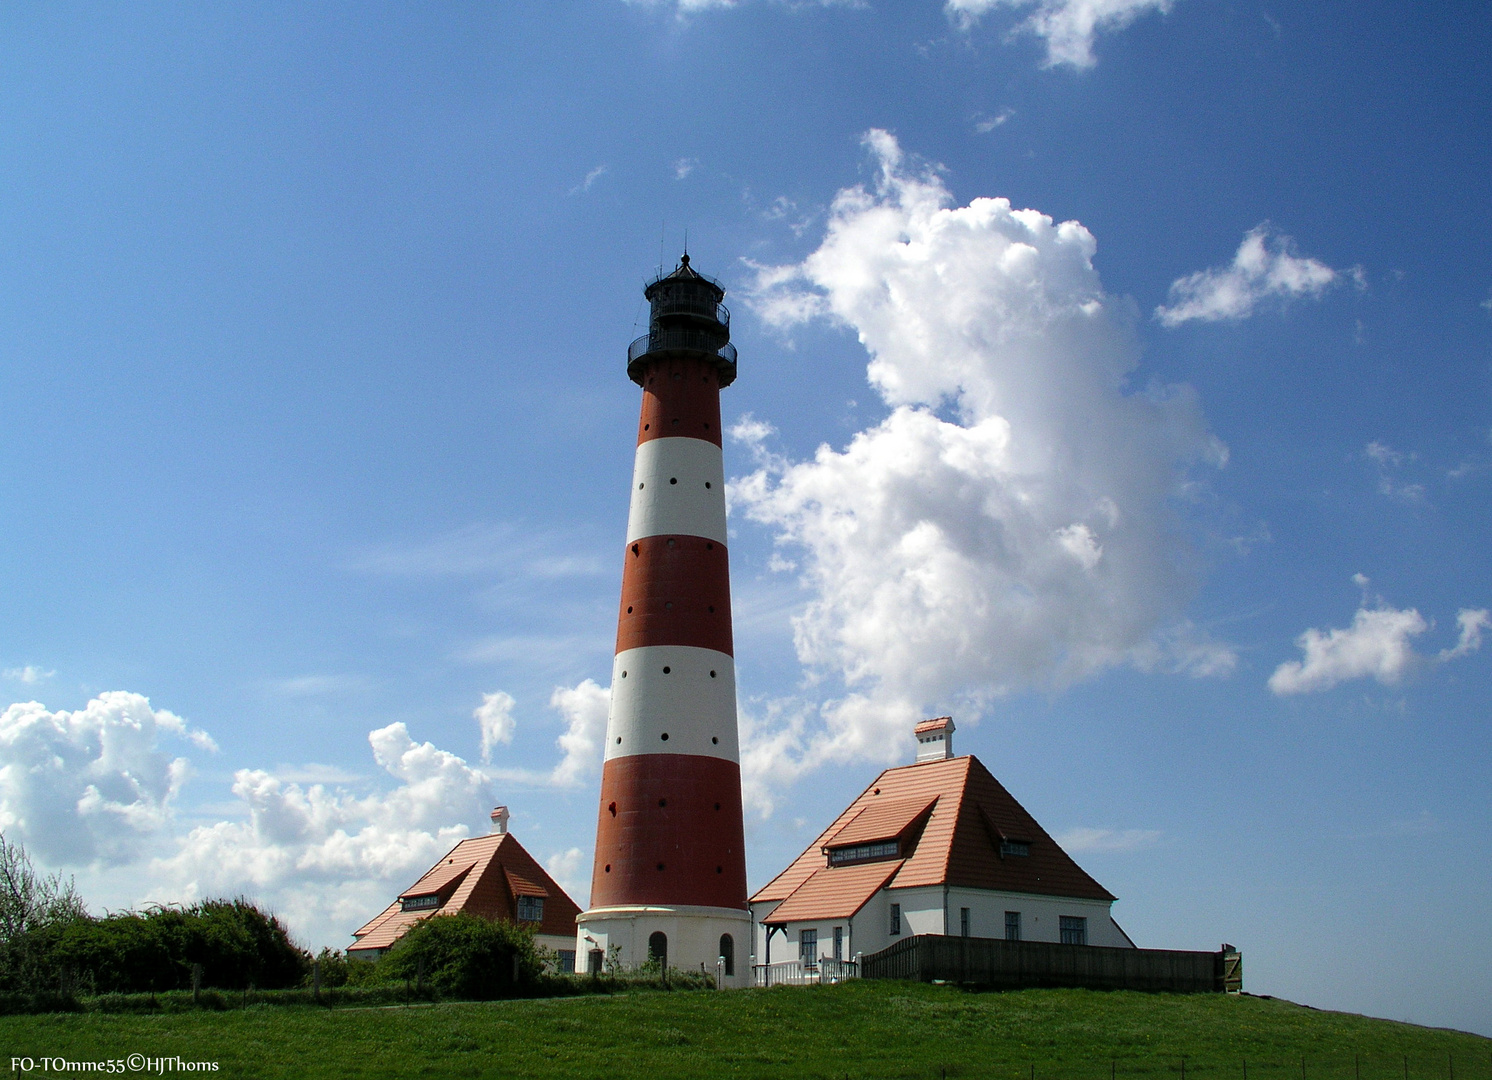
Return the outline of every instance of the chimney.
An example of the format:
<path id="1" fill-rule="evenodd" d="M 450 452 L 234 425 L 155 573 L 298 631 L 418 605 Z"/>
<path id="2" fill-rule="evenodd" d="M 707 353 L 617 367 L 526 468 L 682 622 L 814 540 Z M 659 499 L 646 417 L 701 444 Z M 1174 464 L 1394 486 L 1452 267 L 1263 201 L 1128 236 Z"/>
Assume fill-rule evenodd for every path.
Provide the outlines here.
<path id="1" fill-rule="evenodd" d="M 953 757 L 952 736 L 956 728 L 951 717 L 940 717 L 921 722 L 914 726 L 914 734 L 918 741 L 916 763 L 944 760 Z"/>
<path id="2" fill-rule="evenodd" d="M 491 834 L 502 835 L 508 832 L 509 810 L 505 805 L 495 807 L 490 815 L 492 824 L 491 829 Z"/>

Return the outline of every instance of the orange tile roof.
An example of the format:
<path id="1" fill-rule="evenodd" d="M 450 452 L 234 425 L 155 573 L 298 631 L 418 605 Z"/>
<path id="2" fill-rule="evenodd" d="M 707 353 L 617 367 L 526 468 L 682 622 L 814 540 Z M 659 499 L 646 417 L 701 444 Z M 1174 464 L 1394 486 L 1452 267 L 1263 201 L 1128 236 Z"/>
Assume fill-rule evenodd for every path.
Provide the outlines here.
<path id="1" fill-rule="evenodd" d="M 838 847 L 880 840 L 891 840 L 899 837 L 937 802 L 920 796 L 907 799 L 881 801 L 877 799 L 864 807 L 826 842 L 826 847 Z"/>
<path id="2" fill-rule="evenodd" d="M 964 886 L 1022 893 L 1113 900 L 1114 896 L 1083 871 L 973 755 L 902 766 L 884 771 L 791 865 L 754 895 L 751 902 L 785 901 L 828 864 L 822 849 L 871 805 L 936 801 L 919 836 L 906 840 L 912 846 L 890 886 L 894 888 L 943 885 Z M 1029 856 L 1001 856 L 1001 839 L 1022 840 L 1030 843 Z M 833 867 L 821 884 L 843 879 L 834 876 L 853 867 Z"/>
<path id="3" fill-rule="evenodd" d="M 563 937 L 573 936 L 579 908 L 510 833 L 483 835 L 462 841 L 399 897 L 439 894 L 449 889 L 451 893 L 440 908 L 404 912 L 399 899 L 354 933 L 355 942 L 348 951 L 388 948 L 421 918 L 464 911 L 488 918 L 516 921 L 516 897 L 522 895 L 545 897 L 543 921 L 535 927 L 536 932 Z"/>
<path id="4" fill-rule="evenodd" d="M 903 860 L 890 860 L 853 865 L 820 868 L 768 916 L 773 924 L 809 920 L 852 917 L 903 866 Z"/>
<path id="5" fill-rule="evenodd" d="M 952 726 L 952 718 L 945 716 L 920 722 L 914 726 L 913 731 L 914 735 L 926 733 L 930 731 L 941 730 Z"/>

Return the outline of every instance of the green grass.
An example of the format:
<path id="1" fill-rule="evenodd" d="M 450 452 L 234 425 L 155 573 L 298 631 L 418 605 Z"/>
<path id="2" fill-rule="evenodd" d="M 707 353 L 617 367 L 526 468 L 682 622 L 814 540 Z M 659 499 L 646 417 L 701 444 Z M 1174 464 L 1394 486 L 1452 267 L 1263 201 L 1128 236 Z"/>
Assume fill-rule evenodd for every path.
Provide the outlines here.
<path id="1" fill-rule="evenodd" d="M 609 1080 L 732 1077 L 947 1077 L 1031 1080 L 1065 1080 L 1180 1080 L 1184 1061 L 1186 1080 L 1243 1080 L 1245 1060 L 1249 1080 L 1303 1080 L 1342 1080 L 1396 1080 L 1422 1080 L 1486 1080 L 1492 1080 L 1492 1039 L 1311 1009 L 1276 1000 L 1218 995 L 1183 996 L 1073 990 L 984 993 L 910 983 L 852 982 L 839 986 L 722 993 L 633 992 L 616 996 L 378 1008 L 253 1007 L 237 1012 L 136 1015 L 90 1013 L 0 1018 L 0 1069 L 16 1054 L 86 1060 L 121 1058 L 133 1052 L 219 1062 L 218 1077 L 594 1077 Z"/>

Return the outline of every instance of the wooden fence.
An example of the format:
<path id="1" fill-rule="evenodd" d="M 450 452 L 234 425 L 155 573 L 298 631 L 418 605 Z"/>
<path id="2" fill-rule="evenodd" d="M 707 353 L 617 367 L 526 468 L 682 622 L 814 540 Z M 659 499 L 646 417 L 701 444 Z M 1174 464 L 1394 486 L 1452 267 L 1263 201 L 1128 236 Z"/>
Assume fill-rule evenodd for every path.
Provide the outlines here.
<path id="1" fill-rule="evenodd" d="M 1236 950 L 1205 952 L 1120 948 L 936 935 L 915 935 L 862 958 L 862 978 L 966 983 L 1001 989 L 1045 987 L 1075 987 L 1185 993 L 1238 992 L 1242 989 L 1242 958 Z"/>

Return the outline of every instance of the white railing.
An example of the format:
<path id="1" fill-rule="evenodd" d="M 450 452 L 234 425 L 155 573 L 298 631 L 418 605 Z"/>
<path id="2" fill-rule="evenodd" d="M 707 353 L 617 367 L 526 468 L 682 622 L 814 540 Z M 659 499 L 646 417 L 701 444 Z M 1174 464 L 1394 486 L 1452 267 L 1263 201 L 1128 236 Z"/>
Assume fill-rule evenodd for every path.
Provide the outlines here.
<path id="1" fill-rule="evenodd" d="M 753 966 L 753 985 L 760 987 L 783 985 L 812 985 L 836 983 L 859 976 L 859 967 L 855 962 L 821 958 L 817 964 L 805 964 L 799 960 Z"/>

